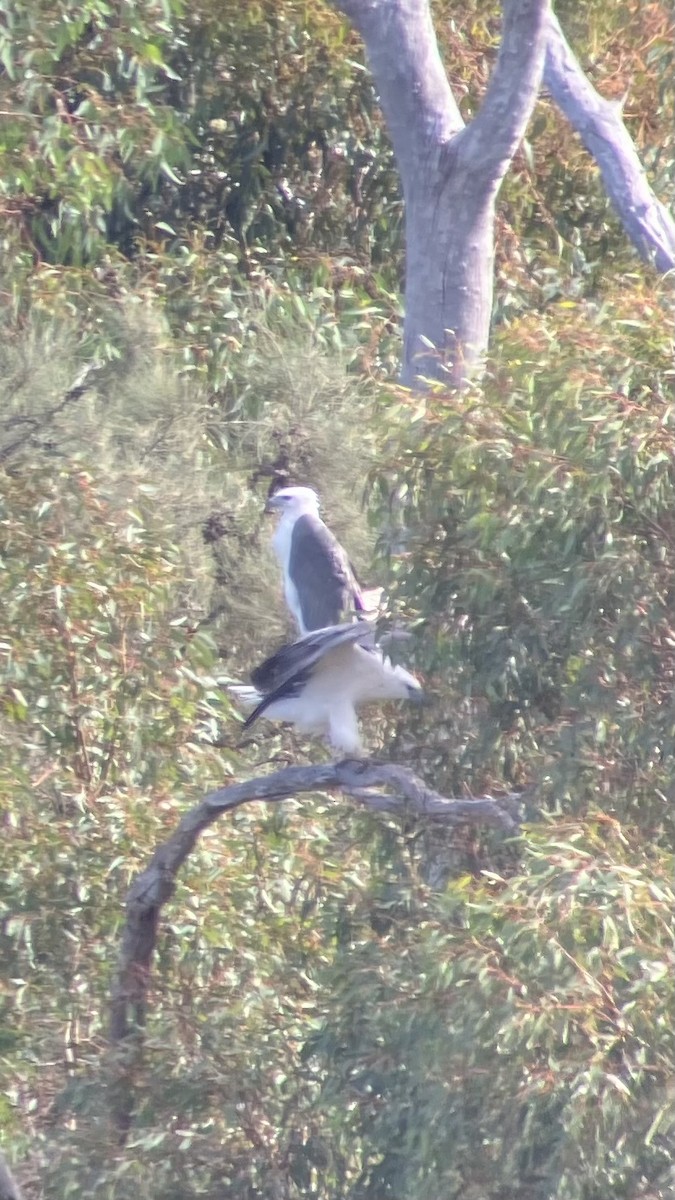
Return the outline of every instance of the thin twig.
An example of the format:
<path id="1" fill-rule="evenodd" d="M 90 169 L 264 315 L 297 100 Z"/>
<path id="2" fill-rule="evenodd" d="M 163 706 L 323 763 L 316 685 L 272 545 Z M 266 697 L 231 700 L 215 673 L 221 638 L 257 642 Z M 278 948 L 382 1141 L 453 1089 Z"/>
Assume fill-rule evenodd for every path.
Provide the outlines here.
<path id="1" fill-rule="evenodd" d="M 67 406 L 80 399 L 89 389 L 89 378 L 92 373 L 101 369 L 102 363 L 92 362 L 85 365 L 78 374 L 73 382 L 65 391 L 59 401 L 36 417 L 22 416 L 12 416 L 3 423 L 3 428 L 7 431 L 18 424 L 26 424 L 30 427 L 14 441 L 0 450 L 0 462 L 6 461 L 17 451 L 29 443 L 37 434 L 41 430 L 46 431 L 51 421 L 64 410 Z"/>

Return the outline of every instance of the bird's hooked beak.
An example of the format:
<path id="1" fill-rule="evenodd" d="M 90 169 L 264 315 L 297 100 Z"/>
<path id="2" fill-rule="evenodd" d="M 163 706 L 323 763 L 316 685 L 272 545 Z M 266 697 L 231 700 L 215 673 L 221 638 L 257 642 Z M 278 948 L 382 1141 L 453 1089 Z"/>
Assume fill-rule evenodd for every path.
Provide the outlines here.
<path id="1" fill-rule="evenodd" d="M 281 501 L 274 495 L 268 497 L 263 510 L 265 514 L 272 514 L 277 513 L 283 508 L 283 501 Z"/>

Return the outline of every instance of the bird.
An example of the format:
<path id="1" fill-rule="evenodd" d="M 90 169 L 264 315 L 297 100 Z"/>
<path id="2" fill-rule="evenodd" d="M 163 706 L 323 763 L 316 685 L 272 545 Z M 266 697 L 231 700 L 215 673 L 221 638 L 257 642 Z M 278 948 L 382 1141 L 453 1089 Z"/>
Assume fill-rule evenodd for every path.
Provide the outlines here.
<path id="1" fill-rule="evenodd" d="M 400 665 L 394 665 L 376 642 L 374 626 L 366 621 L 338 624 L 313 631 L 282 647 L 251 672 L 252 687 L 235 685 L 230 688 L 244 704 L 255 706 L 242 727 L 248 730 L 260 716 L 291 723 L 302 733 L 323 735 L 335 750 L 359 757 L 363 750 L 356 710 L 369 703 L 396 700 L 423 701 L 424 695 L 420 682 Z"/>
<path id="2" fill-rule="evenodd" d="M 281 566 L 285 599 L 301 635 L 320 629 L 324 629 L 366 614 L 364 596 L 346 552 L 319 515 L 319 497 L 312 488 L 304 486 L 288 486 L 277 491 L 267 500 L 266 511 L 282 515 L 272 539 L 272 545 Z"/>

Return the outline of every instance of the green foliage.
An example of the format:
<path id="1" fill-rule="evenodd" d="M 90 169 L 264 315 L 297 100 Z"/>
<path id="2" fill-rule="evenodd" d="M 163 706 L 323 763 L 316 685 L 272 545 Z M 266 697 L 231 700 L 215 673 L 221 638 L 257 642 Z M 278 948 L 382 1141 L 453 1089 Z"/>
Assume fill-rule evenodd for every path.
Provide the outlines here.
<path id="1" fill-rule="evenodd" d="M 163 312 L 150 298 L 130 296 L 111 311 L 100 297 L 85 322 L 48 319 L 43 306 L 35 306 L 27 322 L 6 322 L 0 357 L 1 375 L 0 457 L 15 466 L 71 464 L 71 470 L 95 470 L 97 485 L 116 509 L 130 506 L 161 513 L 162 531 L 177 544 L 173 605 L 191 625 L 206 623 L 232 673 L 248 673 L 253 661 L 282 638 L 288 628 L 281 601 L 278 572 L 269 544 L 272 526 L 262 512 L 269 488 L 289 480 L 305 480 L 321 490 L 330 522 L 347 543 L 356 566 L 369 583 L 373 536 L 362 515 L 364 483 L 375 453 L 375 431 L 370 418 L 374 388 L 366 380 L 353 377 L 346 366 L 355 344 L 346 318 L 341 331 L 336 318 L 320 320 L 311 304 L 280 296 L 265 306 L 250 302 L 237 308 L 230 297 L 229 322 L 238 332 L 217 366 L 218 343 L 213 344 L 213 369 L 225 377 L 222 388 L 212 389 L 187 359 L 188 352 L 173 340 Z M 98 349 L 100 356 L 80 389 L 72 386 L 81 378 L 82 362 Z M 186 304 L 183 336 L 192 336 Z M 200 310 L 195 300 L 191 316 L 196 326 Z"/>
<path id="2" fill-rule="evenodd" d="M 41 471 L 33 484 L 22 475 L 5 479 L 1 522 L 4 569 L 3 643 L 7 657 L 3 710 L 33 770 L 59 773 L 61 790 L 67 778 L 71 795 L 90 794 L 105 786 L 151 787 L 165 767 L 169 749 L 174 759 L 171 770 L 181 777 L 181 743 L 177 727 L 186 726 L 185 738 L 194 736 L 194 687 L 182 670 L 188 641 L 195 642 L 183 619 L 171 619 L 168 582 L 176 569 L 169 558 L 158 554 L 141 515 L 131 512 L 118 532 L 119 517 L 96 493 L 86 472 L 68 472 L 65 479 L 50 481 Z M 154 673 L 173 698 L 168 703 L 147 684 Z"/>
<path id="3" fill-rule="evenodd" d="M 121 914 L 121 901 L 146 838 L 156 839 L 175 816 L 178 798 L 231 771 L 236 758 L 209 748 L 215 731 L 229 711 L 226 699 L 196 677 L 213 663 L 213 648 L 203 635 L 190 630 L 170 606 L 177 565 L 171 546 L 159 547 L 142 514 L 121 512 L 107 503 L 86 471 L 49 469 L 44 465 L 2 476 L 2 507 L 0 516 L 3 680 L 0 721 L 4 751 L 0 779 L 0 800 L 4 816 L 4 866 L 0 888 L 3 960 L 12 965 L 2 996 L 5 1060 L 9 1055 L 8 1094 L 16 1105 L 21 1095 L 34 1095 L 25 1117 L 38 1124 L 59 1110 L 79 1072 L 95 1054 L 105 1029 L 105 1001 Z M 85 1085 L 75 1101 L 85 1103 Z"/>
<path id="4" fill-rule="evenodd" d="M 397 920 L 388 936 L 377 944 L 364 933 L 345 946 L 330 975 L 331 1007 L 320 1034 L 310 1040 L 306 1052 L 327 1068 L 321 1104 L 335 1121 L 342 1114 L 340 1142 L 344 1155 L 357 1153 L 358 1168 L 346 1196 L 359 1198 L 463 1196 L 590 1200 L 641 1195 L 646 1180 L 653 1195 L 666 1196 L 671 1183 L 675 1108 L 670 1065 L 675 1047 L 668 1013 L 673 1003 L 672 858 L 659 866 L 612 821 L 559 824 L 555 832 L 529 829 L 522 871 L 508 881 L 490 873 L 480 886 L 460 877 L 437 899 L 418 892 L 414 921 Z"/>
<path id="5" fill-rule="evenodd" d="M 1 348 L 0 609 L 3 867 L 0 880 L 2 1128 L 29 1200 L 87 1195 L 116 1200 L 163 1197 L 468 1200 L 666 1200 L 674 1188 L 672 872 L 674 483 L 672 324 L 664 296 L 631 275 L 623 243 L 586 155 L 544 103 L 504 193 L 499 230 L 498 335 L 484 388 L 470 396 L 377 394 L 362 375 L 396 372 L 401 226 L 393 165 L 356 40 L 333 10 L 317 3 L 34 3 L 18 0 L 3 12 L 0 149 L 5 311 Z M 395 605 L 417 630 L 412 649 L 433 701 L 421 714 L 369 725 L 369 739 L 449 793 L 525 787 L 528 824 L 511 846 L 420 823 L 371 817 L 323 796 L 233 814 L 201 838 L 162 917 L 133 1129 L 124 1148 L 109 1125 L 108 1003 L 129 881 L 204 791 L 317 749 L 265 729 L 245 744 L 215 671 L 238 677 L 286 631 L 261 505 L 270 483 L 290 478 L 314 483 L 366 581 L 390 584 Z M 665 195 L 672 184 L 672 49 L 664 6 L 593 3 L 559 9 L 574 44 L 604 95 L 628 95 L 626 116 Z M 466 117 L 478 106 L 499 32 L 498 5 L 435 6 L 447 62 Z M 84 391 L 67 397 L 83 366 L 95 364 Z M 365 477 L 373 490 L 368 523 L 361 510 Z"/>
<path id="6" fill-rule="evenodd" d="M 468 398 L 388 396 L 374 422 L 388 431 L 379 479 L 388 501 L 380 516 L 398 604 L 418 619 L 417 653 L 436 704 L 393 747 L 446 790 L 529 782 L 531 822 L 510 849 L 446 839 L 435 828 L 360 815 L 323 797 L 233 815 L 205 833 L 163 915 L 133 1130 L 121 1149 L 108 1117 L 107 1006 L 127 886 L 188 805 L 229 775 L 259 772 L 265 741 L 236 749 L 236 726 L 213 680 L 214 647 L 199 629 L 199 596 L 186 568 L 193 552 L 166 543 L 166 530 L 185 541 L 175 480 L 182 444 L 202 459 L 204 499 L 215 499 L 210 472 L 227 461 L 225 548 L 252 575 L 262 562 L 254 463 L 268 470 L 306 470 L 347 519 L 351 496 L 333 445 L 355 403 L 368 403 L 325 357 L 288 340 L 290 325 L 265 329 L 268 397 L 278 433 L 265 432 L 265 406 L 249 421 L 222 422 L 223 446 L 203 436 L 198 395 L 179 391 L 162 441 L 160 411 L 115 363 L 100 372 L 79 419 L 103 481 L 75 455 L 74 415 L 53 422 L 51 451 L 32 442 L 2 479 L 3 765 L 0 774 L 6 864 L 0 889 L 2 952 L 10 968 L 1 999 L 7 1103 L 0 1115 L 31 1197 L 259 1196 L 379 1198 L 525 1195 L 531 1200 L 631 1200 L 646 1188 L 665 1200 L 672 1185 L 672 860 L 663 797 L 672 791 L 665 613 L 672 500 L 669 327 L 646 292 L 636 289 L 602 311 L 564 307 L 510 329 L 494 357 L 485 393 Z M 228 585 L 222 559 L 230 664 L 246 641 L 245 615 Z M 542 821 L 538 810 L 547 799 L 567 814 Z M 530 346 L 547 336 L 548 356 L 533 363 Z M 15 391 L 8 385 L 18 412 L 29 412 L 28 392 Z M 146 390 L 153 381 L 149 355 L 142 373 Z M 260 585 L 269 606 L 273 573 Z"/>
<path id="7" fill-rule="evenodd" d="M 90 322 L 90 338 L 97 346 L 115 343 L 100 326 L 133 297 L 160 298 L 173 336 L 185 349 L 185 369 L 206 374 L 217 389 L 229 387 L 231 357 L 251 336 L 250 325 L 238 321 L 251 289 L 258 307 L 304 305 L 310 325 L 346 339 L 361 365 L 390 374 L 396 371 L 398 306 L 402 261 L 402 222 L 397 177 L 358 40 L 332 8 L 319 2 L 241 5 L 203 0 L 188 10 L 179 2 L 112 7 L 101 0 L 77 3 L 13 3 L 0 33 L 2 122 L 0 142 L 0 221 L 6 292 L 24 314 L 28 297 L 55 312 L 72 311 Z M 496 318 L 513 319 L 533 303 L 596 294 L 605 287 L 609 270 L 626 270 L 633 256 L 609 209 L 594 166 L 560 117 L 542 103 L 503 193 L 499 220 Z M 628 92 L 628 123 L 660 189 L 672 188 L 672 53 L 665 9 L 621 3 L 562 14 L 583 65 L 589 61 L 601 93 L 619 98 Z M 437 6 L 439 41 L 464 113 L 469 119 L 480 101 L 499 34 L 499 6 L 476 2 L 459 10 L 453 3 Z"/>
<path id="8" fill-rule="evenodd" d="M 267 1 L 255 6 L 205 3 L 181 23 L 182 46 L 174 60 L 179 72 L 184 106 L 189 93 L 190 124 L 196 146 L 192 170 L 176 206 L 181 218 L 205 223 L 218 241 L 225 230 L 233 232 L 249 263 L 251 254 L 267 259 L 272 248 L 315 256 L 325 250 L 378 261 L 392 243 L 392 221 L 401 222 L 392 156 L 382 130 L 370 79 L 362 64 L 362 51 L 344 19 L 328 6 L 317 2 L 279 5 Z"/>
<path id="9" fill-rule="evenodd" d="M 5 70 L 2 90 L 3 108 L 7 111 L 0 154 L 7 210 L 36 251 L 52 261 L 77 264 L 97 257 L 106 242 L 116 240 L 133 219 L 131 210 L 155 188 L 163 175 L 178 184 L 176 170 L 189 164 L 184 123 L 178 113 L 156 96 L 157 82 L 175 76 L 166 60 L 168 5 L 124 5 L 120 14 L 104 0 L 75 4 L 55 2 L 48 4 L 15 3 L 0 36 L 0 54 Z"/>
<path id="10" fill-rule="evenodd" d="M 132 875 L 175 825 L 182 809 L 243 765 L 225 697 L 212 684 L 213 646 L 177 614 L 179 556 L 163 542 L 150 514 L 127 513 L 111 505 L 89 473 L 32 461 L 3 476 L 2 553 L 3 742 L 6 748 L 0 778 L 5 834 L 5 867 L 0 889 L 2 951 L 11 973 L 2 995 L 7 1104 L 2 1126 L 25 1147 L 29 1131 L 35 1136 L 31 1154 L 48 1193 L 66 1196 L 83 1189 L 96 1195 L 198 1195 L 215 1186 L 246 1195 L 289 1172 L 301 1179 L 306 1168 L 305 1137 L 314 1129 L 316 1156 L 327 1137 L 312 1115 L 318 1082 L 301 1061 L 301 1046 L 313 1020 L 314 998 L 342 906 L 365 885 L 363 857 L 350 823 L 315 801 L 266 815 L 242 813 L 204 837 L 184 876 L 162 936 L 137 1121 L 127 1152 L 120 1152 L 106 1114 L 106 1002 L 117 955 L 125 895 Z M 340 879 L 352 866 L 354 875 L 346 891 Z"/>
<path id="11" fill-rule="evenodd" d="M 398 582 L 399 602 L 420 620 L 425 664 L 432 674 L 443 719 L 426 739 L 419 759 L 451 788 L 523 785 L 536 779 L 556 806 L 603 804 L 649 831 L 650 838 L 673 835 L 669 802 L 675 739 L 672 704 L 672 518 L 675 496 L 671 337 L 668 314 L 638 290 L 606 307 L 566 306 L 543 322 L 532 318 L 503 338 L 484 391 L 472 397 L 403 398 L 385 410 L 403 431 L 393 439 L 389 466 L 378 480 L 389 513 L 393 504 L 396 519 L 382 540 Z M 532 361 L 530 345 L 549 342 L 547 361 Z"/>
<path id="12" fill-rule="evenodd" d="M 230 237 L 251 268 L 250 255 L 294 247 L 295 254 L 312 242 L 312 257 L 324 246 L 369 254 L 371 245 L 391 245 L 390 214 L 399 208 L 389 200 L 396 187 L 390 152 L 384 144 L 371 86 L 345 22 L 323 4 L 245 6 L 204 0 L 187 10 L 180 0 L 158 5 L 123 5 L 119 11 L 103 1 L 64 4 L 17 3 L 0 37 L 0 54 L 5 70 L 1 94 L 6 115 L 0 148 L 6 220 L 37 253 L 51 262 L 79 264 L 98 260 L 110 243 L 129 255 L 143 237 L 157 246 L 198 226 L 210 232 L 213 247 Z"/>

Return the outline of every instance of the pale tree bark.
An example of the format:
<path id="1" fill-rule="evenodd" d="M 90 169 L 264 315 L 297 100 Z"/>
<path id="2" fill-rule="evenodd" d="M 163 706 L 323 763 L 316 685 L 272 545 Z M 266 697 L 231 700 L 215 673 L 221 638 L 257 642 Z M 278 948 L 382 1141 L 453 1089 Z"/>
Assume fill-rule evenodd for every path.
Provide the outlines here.
<path id="1" fill-rule="evenodd" d="M 633 142 L 623 122 L 620 105 L 599 95 L 585 75 L 567 42 L 555 16 L 551 13 L 548 18 L 544 83 L 554 101 L 567 118 L 598 165 L 607 194 L 628 236 L 642 258 L 663 273 L 675 269 L 675 221 L 666 207 L 658 200 L 650 186 Z"/>
<path id="2" fill-rule="evenodd" d="M 224 814 L 246 803 L 277 803 L 303 792 L 339 789 L 373 811 L 406 812 L 451 826 L 468 825 L 494 826 L 510 837 L 518 832 L 522 795 L 515 793 L 493 797 L 449 799 L 438 794 L 404 766 L 375 761 L 347 760 L 318 766 L 288 767 L 270 775 L 218 789 L 185 814 L 171 837 L 156 850 L 146 868 L 135 879 L 128 894 L 119 965 L 112 993 L 110 1038 L 112 1054 L 110 1088 L 112 1117 L 120 1142 L 125 1142 L 133 1118 L 135 1077 L 141 1065 L 148 990 L 162 909 L 174 893 L 176 874 L 194 848 L 201 833 Z"/>
<path id="3" fill-rule="evenodd" d="M 600 97 L 582 72 L 546 0 L 505 0 L 502 44 L 486 96 L 476 117 L 465 126 L 454 98 L 439 52 L 428 0 L 333 0 L 361 35 L 389 131 L 401 177 L 405 209 L 406 241 L 405 318 L 402 382 L 414 387 L 422 377 L 442 378 L 459 387 L 478 372 L 488 345 L 493 293 L 495 203 L 500 185 L 523 135 L 544 73 L 546 86 L 598 164 L 609 197 L 639 254 L 662 272 L 675 266 L 675 222 L 653 193 L 616 104 Z"/>
<path id="4" fill-rule="evenodd" d="M 506 0 L 502 42 L 489 86 L 479 113 L 467 126 L 462 120 L 441 60 L 427 0 L 335 0 L 362 36 L 400 171 L 405 207 L 406 247 L 405 319 L 402 381 L 411 386 L 419 376 L 442 377 L 459 386 L 474 374 L 487 348 L 492 307 L 495 203 L 499 188 L 519 144 L 537 96 L 543 68 L 548 0 Z"/>

